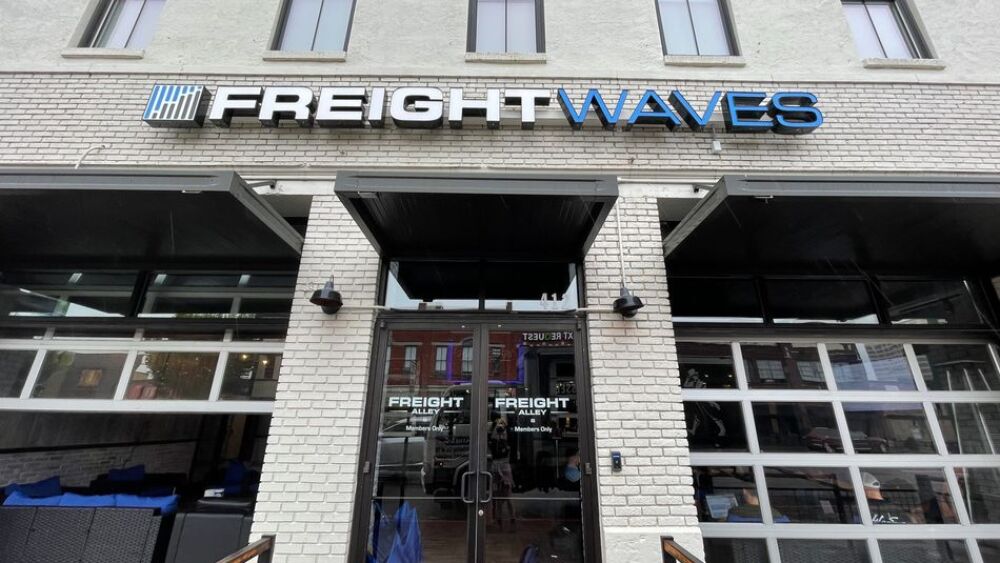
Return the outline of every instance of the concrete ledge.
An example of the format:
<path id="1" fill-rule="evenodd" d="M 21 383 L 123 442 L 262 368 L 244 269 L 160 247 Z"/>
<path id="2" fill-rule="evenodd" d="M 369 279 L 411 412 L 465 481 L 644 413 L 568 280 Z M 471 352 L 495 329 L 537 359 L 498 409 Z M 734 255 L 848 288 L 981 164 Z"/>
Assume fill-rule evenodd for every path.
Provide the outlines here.
<path id="1" fill-rule="evenodd" d="M 878 69 L 937 70 L 942 70 L 946 68 L 945 62 L 939 59 L 895 59 L 870 58 L 862 60 L 865 68 Z"/>
<path id="2" fill-rule="evenodd" d="M 343 51 L 337 52 L 295 52 L 273 51 L 266 51 L 262 57 L 264 61 L 281 62 L 346 62 L 347 53 Z"/>
<path id="3" fill-rule="evenodd" d="M 77 48 L 68 48 L 61 51 L 61 56 L 65 58 L 79 58 L 108 59 L 143 59 L 145 50 L 131 49 L 101 48 L 95 48 L 79 47 Z"/>
<path id="4" fill-rule="evenodd" d="M 472 53 L 466 53 L 465 62 L 484 63 L 509 64 L 543 64 L 547 61 L 546 53 Z"/>
<path id="5" fill-rule="evenodd" d="M 746 60 L 740 56 L 714 56 L 664 55 L 663 60 L 665 65 L 670 66 L 711 67 L 746 67 Z"/>

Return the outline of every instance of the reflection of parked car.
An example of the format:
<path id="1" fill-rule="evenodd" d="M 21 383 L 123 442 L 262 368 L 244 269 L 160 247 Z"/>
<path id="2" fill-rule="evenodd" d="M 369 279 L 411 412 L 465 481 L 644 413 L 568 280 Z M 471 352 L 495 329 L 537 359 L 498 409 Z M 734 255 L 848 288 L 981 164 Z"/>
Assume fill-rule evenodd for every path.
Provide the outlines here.
<path id="1" fill-rule="evenodd" d="M 408 473 L 420 470 L 423 462 L 426 441 L 424 436 L 405 429 L 409 425 L 414 424 L 406 419 L 402 419 L 392 423 L 381 432 L 380 439 L 380 452 L 378 466 L 380 476 L 402 478 Z"/>
<path id="2" fill-rule="evenodd" d="M 448 398 L 461 397 L 465 399 L 460 408 L 440 408 L 432 418 L 430 425 L 433 430 L 429 432 L 424 450 L 421 478 L 425 493 L 437 496 L 455 496 L 459 494 L 461 474 L 465 472 L 469 462 L 470 448 L 470 408 L 471 384 L 458 384 L 447 389 L 442 396 Z"/>
<path id="3" fill-rule="evenodd" d="M 838 430 L 825 427 L 818 427 L 811 430 L 806 436 L 807 445 L 810 449 L 828 452 L 843 452 L 843 444 Z M 856 453 L 884 453 L 888 451 L 888 444 L 885 439 L 869 436 L 863 432 L 857 431 L 850 434 Z"/>

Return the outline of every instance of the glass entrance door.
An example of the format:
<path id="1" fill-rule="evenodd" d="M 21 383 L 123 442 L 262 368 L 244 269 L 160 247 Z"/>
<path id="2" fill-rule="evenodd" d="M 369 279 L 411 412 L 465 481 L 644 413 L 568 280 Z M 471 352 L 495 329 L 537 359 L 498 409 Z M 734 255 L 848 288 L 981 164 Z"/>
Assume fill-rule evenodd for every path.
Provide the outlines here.
<path id="1" fill-rule="evenodd" d="M 382 333 L 375 386 L 367 418 L 357 517 L 366 524 L 363 538 L 355 539 L 356 560 L 380 563 L 402 561 L 445 563 L 460 562 L 517 563 L 547 560 L 583 562 L 596 544 L 585 540 L 589 531 L 587 490 L 593 485 L 590 429 L 585 400 L 580 399 L 578 340 L 574 322 L 554 321 L 546 324 L 502 323 L 470 323 L 447 325 L 436 323 L 390 323 Z"/>

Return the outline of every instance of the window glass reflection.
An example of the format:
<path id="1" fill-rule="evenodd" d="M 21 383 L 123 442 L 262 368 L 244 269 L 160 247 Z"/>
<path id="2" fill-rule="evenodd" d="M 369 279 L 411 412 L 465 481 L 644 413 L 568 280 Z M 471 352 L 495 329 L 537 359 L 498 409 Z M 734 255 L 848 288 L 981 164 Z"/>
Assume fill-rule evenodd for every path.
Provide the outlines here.
<path id="1" fill-rule="evenodd" d="M 1000 540 L 979 540 L 978 545 L 984 562 L 989 563 L 1000 561 Z"/>
<path id="2" fill-rule="evenodd" d="M 823 323 L 846 324 L 878 324 L 877 315 L 865 281 L 839 280 L 785 280 L 771 279 L 765 280 L 764 284 L 771 315 L 775 323 Z"/>
<path id="3" fill-rule="evenodd" d="M 693 451 L 748 451 L 747 441 L 741 406 L 738 402 L 695 402 L 685 401 L 684 406 L 688 435 L 689 448 Z"/>
<path id="4" fill-rule="evenodd" d="M 869 555 L 866 541 L 862 540 L 799 539 L 778 539 L 779 551 L 782 563 L 824 563 L 828 562 L 845 563 L 870 563 L 871 559 Z"/>
<path id="5" fill-rule="evenodd" d="M 203 400 L 209 397 L 218 359 L 219 353 L 139 352 L 126 393 L 126 399 L 153 400 Z"/>
<path id="6" fill-rule="evenodd" d="M 992 403 L 944 403 L 935 405 L 939 422 L 949 453 L 956 454 L 996 454 L 1000 445 L 1000 404 Z"/>
<path id="7" fill-rule="evenodd" d="M 741 347 L 746 374 L 750 388 L 820 389 L 827 389 L 817 347 L 810 344 L 796 344 L 780 343 L 778 344 L 742 344 Z"/>
<path id="8" fill-rule="evenodd" d="M 261 354 L 233 352 L 229 354 L 227 364 L 225 368 L 220 396 L 221 400 L 271 400 L 275 398 L 281 358 L 281 354 Z"/>
<path id="9" fill-rule="evenodd" d="M 86 352 L 63 350 L 51 350 L 46 352 L 39 376 L 32 392 L 32 397 L 45 398 L 112 399 L 123 370 L 127 354 Z"/>
<path id="10" fill-rule="evenodd" d="M 982 467 L 978 468 L 955 468 L 963 498 L 966 502 L 973 524 L 1000 524 L 1000 468 L 992 467 Z"/>
<path id="11" fill-rule="evenodd" d="M 853 524 L 861 522 L 848 468 L 820 468 L 764 467 L 765 479 L 772 510 L 777 514 L 783 515 L 781 522 L 804 523 L 830 523 Z"/>
<path id="12" fill-rule="evenodd" d="M 865 390 L 894 391 L 917 390 L 903 344 L 828 344 L 827 348 L 838 388 L 842 390 Z"/>
<path id="13" fill-rule="evenodd" d="M 934 469 L 862 468 L 862 483 L 874 525 L 926 524 L 955 524 L 958 520 L 943 470 Z"/>
<path id="14" fill-rule="evenodd" d="M 979 310 L 967 283 L 961 279 L 948 281 L 883 281 L 880 285 L 881 293 L 886 301 L 890 319 L 893 324 L 982 324 L 984 319 Z"/>
<path id="15" fill-rule="evenodd" d="M 971 562 L 964 540 L 879 540 L 878 544 L 884 563 L 967 563 Z M 984 558 L 984 562 L 991 563 L 994 560 Z"/>
<path id="16" fill-rule="evenodd" d="M 705 563 L 764 563 L 768 561 L 767 549 L 765 540 L 761 539 L 706 538 L 704 542 L 706 558 Z"/>
<path id="17" fill-rule="evenodd" d="M 923 407 L 918 403 L 844 403 L 843 407 L 856 453 L 937 453 Z"/>
<path id="18" fill-rule="evenodd" d="M 763 318 L 758 295 L 753 279 L 689 278 L 672 276 L 668 279 L 672 314 L 674 322 L 755 323 L 763 323 Z"/>
<path id="19" fill-rule="evenodd" d="M 699 522 L 709 522 L 762 523 L 761 509 L 752 468 L 748 467 L 693 467 L 696 502 L 698 510 Z"/>
<path id="20" fill-rule="evenodd" d="M 765 452 L 842 452 L 843 448 L 832 406 L 826 403 L 753 403 L 754 418 L 761 450 Z"/>
<path id="21" fill-rule="evenodd" d="M 972 345 L 915 344 L 914 349 L 920 370 L 928 389 L 934 391 L 987 391 L 1000 390 L 1000 379 L 988 345 L 982 344 Z"/>
<path id="22" fill-rule="evenodd" d="M 0 317 L 121 317 L 129 314 L 131 299 L 137 275 L 132 273 L 80 272 L 49 272 L 9 271 L 0 273 Z"/>
<path id="23" fill-rule="evenodd" d="M 678 342 L 677 350 L 682 387 L 694 389 L 707 388 L 737 388 L 732 350 L 729 344 Z"/>
<path id="24" fill-rule="evenodd" d="M 37 353 L 34 351 L 0 350 L 0 397 L 12 398 L 19 397 Z"/>

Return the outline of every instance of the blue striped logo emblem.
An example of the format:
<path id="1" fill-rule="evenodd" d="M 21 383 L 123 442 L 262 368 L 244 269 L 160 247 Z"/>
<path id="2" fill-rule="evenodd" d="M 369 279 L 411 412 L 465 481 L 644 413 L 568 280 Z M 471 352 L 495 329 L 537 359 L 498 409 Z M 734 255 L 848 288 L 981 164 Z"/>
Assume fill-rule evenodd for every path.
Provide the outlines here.
<path id="1" fill-rule="evenodd" d="M 203 86 L 158 84 L 154 86 L 149 98 L 143 117 L 144 121 L 152 125 L 161 125 L 182 126 L 186 124 L 198 125 L 198 111 L 205 90 Z"/>

